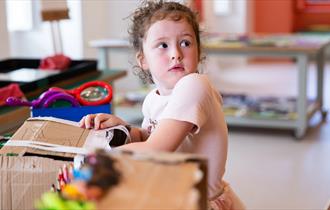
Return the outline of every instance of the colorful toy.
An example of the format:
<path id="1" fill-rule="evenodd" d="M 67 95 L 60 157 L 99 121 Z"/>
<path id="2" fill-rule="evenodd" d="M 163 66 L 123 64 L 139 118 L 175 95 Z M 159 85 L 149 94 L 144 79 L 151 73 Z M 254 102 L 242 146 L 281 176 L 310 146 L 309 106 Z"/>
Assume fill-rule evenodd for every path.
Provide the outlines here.
<path id="1" fill-rule="evenodd" d="M 99 150 L 94 154 L 90 154 L 84 158 L 84 163 L 79 170 L 72 170 L 72 165 L 62 167 L 59 171 L 56 188 L 53 184 L 51 188 L 53 192 L 48 192 L 43 194 L 40 200 L 36 201 L 36 208 L 39 210 L 53 209 L 51 210 L 70 209 L 85 210 L 89 209 L 91 210 L 95 209 L 94 201 L 100 200 L 111 188 L 119 183 L 120 179 L 120 173 L 114 168 L 114 160 L 103 150 Z"/>
<path id="2" fill-rule="evenodd" d="M 95 154 L 91 154 L 85 157 L 84 163 L 80 170 L 74 170 L 74 180 L 77 181 L 76 185 L 79 190 L 83 193 L 88 200 L 98 200 L 105 195 L 108 190 L 112 187 L 118 184 L 120 180 L 120 173 L 115 169 L 114 164 L 114 160 L 110 158 L 104 150 L 98 150 Z"/>
<path id="3" fill-rule="evenodd" d="M 42 195 L 41 199 L 37 201 L 35 207 L 39 210 L 48 210 L 52 209 L 53 210 L 71 209 L 78 210 L 92 210 L 96 209 L 94 204 L 93 202 L 77 200 L 73 200 L 64 198 L 62 195 L 56 192 L 47 192 Z"/>
<path id="4" fill-rule="evenodd" d="M 71 90 L 67 90 L 55 87 L 49 89 L 52 90 L 65 92 L 73 96 L 78 100 L 81 105 L 85 105 L 92 106 L 105 104 L 110 102 L 112 98 L 112 89 L 111 85 L 105 82 L 101 81 L 93 81 L 85 83 L 77 88 Z"/>
<path id="5" fill-rule="evenodd" d="M 15 97 L 7 97 L 6 104 L 10 106 L 30 106 L 34 108 L 46 108 L 51 107 L 57 101 L 65 101 L 70 103 L 72 107 L 77 107 L 81 105 L 91 106 L 95 106 L 110 103 L 112 96 L 112 89 L 111 85 L 105 82 L 101 81 L 92 81 L 84 84 L 75 89 L 71 90 L 67 90 L 57 87 L 53 87 L 41 94 L 39 98 L 35 100 L 31 101 L 23 100 L 19 98 Z"/>
<path id="6" fill-rule="evenodd" d="M 49 90 L 45 92 L 37 99 L 32 101 L 28 101 L 24 100 L 14 97 L 8 97 L 6 101 L 6 104 L 10 106 L 31 106 L 34 108 L 46 108 L 50 107 L 57 101 L 64 101 L 68 102 L 74 107 L 80 106 L 79 102 L 72 96 L 63 92 L 59 91 L 51 90 Z"/>

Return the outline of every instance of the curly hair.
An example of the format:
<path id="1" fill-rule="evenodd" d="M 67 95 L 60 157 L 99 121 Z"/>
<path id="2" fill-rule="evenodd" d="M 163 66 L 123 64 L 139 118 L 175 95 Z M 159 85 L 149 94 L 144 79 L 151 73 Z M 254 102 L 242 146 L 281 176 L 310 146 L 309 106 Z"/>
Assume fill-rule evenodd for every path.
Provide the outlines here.
<path id="1" fill-rule="evenodd" d="M 143 53 L 143 41 L 146 33 L 152 24 L 156 22 L 161 20 L 168 19 L 175 21 L 179 21 L 184 19 L 191 25 L 196 37 L 198 53 L 198 58 L 200 62 L 202 60 L 201 55 L 200 32 L 197 15 L 197 13 L 193 12 L 190 8 L 177 2 L 167 2 L 163 0 L 149 1 L 151 0 L 146 0 L 141 3 L 140 7 L 131 14 L 132 23 L 128 31 L 130 37 L 130 41 L 133 46 L 134 50 L 138 53 Z M 151 74 L 149 70 L 143 70 L 139 65 L 133 66 L 134 71 L 140 78 L 144 83 L 154 83 L 152 79 Z"/>

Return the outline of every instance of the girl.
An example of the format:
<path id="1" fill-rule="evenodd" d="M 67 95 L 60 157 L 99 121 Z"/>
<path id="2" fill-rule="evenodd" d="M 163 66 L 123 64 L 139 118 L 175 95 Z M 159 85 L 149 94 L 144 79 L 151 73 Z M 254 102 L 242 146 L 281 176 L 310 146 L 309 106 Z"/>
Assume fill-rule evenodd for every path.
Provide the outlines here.
<path id="1" fill-rule="evenodd" d="M 222 100 L 218 92 L 211 84 L 207 76 L 199 74 L 197 69 L 201 58 L 201 47 L 199 26 L 195 14 L 187 7 L 176 2 L 146 1 L 132 15 L 132 25 L 130 29 L 131 41 L 136 52 L 136 58 L 138 65 L 140 77 L 156 85 L 156 88 L 149 93 L 144 101 L 142 110 L 144 117 L 142 128 L 129 127 L 132 143 L 121 146 L 121 148 L 136 151 L 158 151 L 196 153 L 208 157 L 209 167 L 208 187 L 210 209 L 244 209 L 243 205 L 229 186 L 222 179 L 224 174 L 227 155 L 227 128 L 222 110 Z M 106 114 L 91 114 L 84 117 L 80 122 L 81 126 L 87 128 L 102 129 L 118 125 L 128 125 L 124 121 L 114 115 Z"/>

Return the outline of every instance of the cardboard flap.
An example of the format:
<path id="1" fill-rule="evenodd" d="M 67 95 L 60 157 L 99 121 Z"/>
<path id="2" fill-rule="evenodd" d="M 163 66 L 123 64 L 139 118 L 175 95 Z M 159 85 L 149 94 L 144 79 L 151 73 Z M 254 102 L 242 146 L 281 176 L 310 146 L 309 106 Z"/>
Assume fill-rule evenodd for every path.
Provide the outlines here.
<path id="1" fill-rule="evenodd" d="M 97 149 L 111 150 L 110 144 L 113 140 L 117 140 L 123 144 L 129 141 L 130 138 L 128 130 L 124 126 L 120 125 L 105 129 L 99 130 L 80 128 L 77 122 L 70 121 L 52 117 L 39 117 L 35 118 L 30 118 L 22 125 L 8 142 L 4 146 L 0 151 L 0 154 L 15 153 L 21 156 L 26 155 L 36 155 L 49 157 L 52 156 L 60 157 L 64 159 L 68 158 L 72 158 L 77 154 L 86 154 Z M 119 135 L 114 131 L 120 131 L 125 135 Z"/>
<path id="2" fill-rule="evenodd" d="M 111 155 L 116 161 L 116 166 L 122 175 L 119 185 L 111 189 L 98 205 L 97 209 L 187 209 L 206 209 L 207 193 L 207 164 L 206 159 L 190 155 L 160 153 L 158 154 L 144 154 L 132 153 L 122 154 L 111 153 Z"/>
<path id="3" fill-rule="evenodd" d="M 29 118 L 15 133 L 10 140 L 12 141 L 19 140 L 37 141 L 42 142 L 61 145 L 66 146 L 79 147 L 83 146 L 87 137 L 89 133 L 89 130 L 78 127 L 69 121 L 65 120 L 59 120 L 52 118 Z M 6 145 L 0 150 L 0 154 L 15 153 L 22 155 L 29 153 L 42 155 L 46 155 L 68 157 L 74 157 L 74 154 L 70 153 L 53 152 L 35 149 L 30 148 L 7 146 Z"/>

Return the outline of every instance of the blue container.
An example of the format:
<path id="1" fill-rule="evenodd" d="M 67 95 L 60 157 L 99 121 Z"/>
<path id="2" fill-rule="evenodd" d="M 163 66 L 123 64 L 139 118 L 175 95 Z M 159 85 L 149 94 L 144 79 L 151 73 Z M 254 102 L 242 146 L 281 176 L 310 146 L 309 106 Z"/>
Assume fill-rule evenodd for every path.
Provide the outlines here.
<path id="1" fill-rule="evenodd" d="M 31 116 L 34 117 L 53 117 L 74 121 L 79 122 L 81 118 L 88 114 L 103 113 L 111 113 L 111 104 L 104 104 L 106 105 L 94 106 L 90 106 L 70 107 L 48 108 L 32 108 L 31 111 Z"/>

